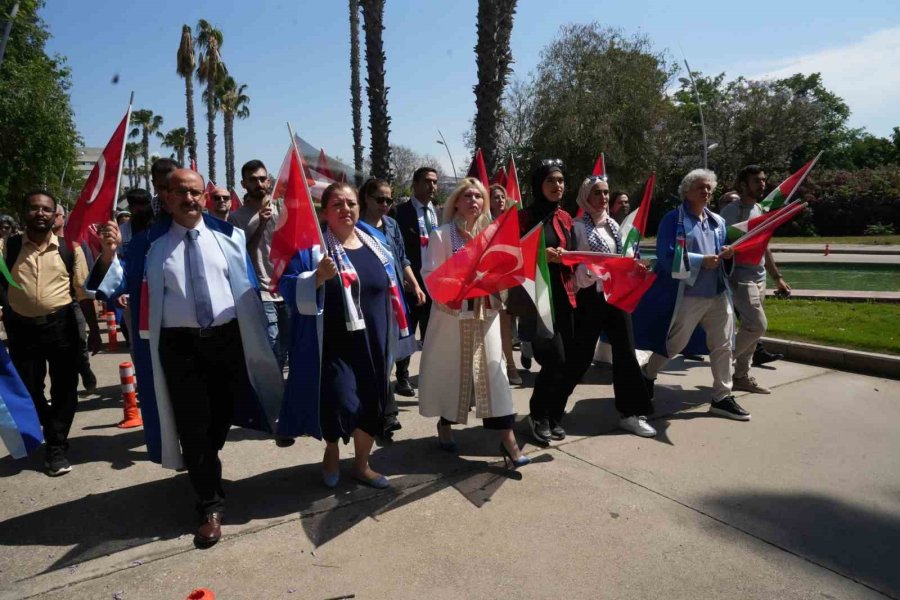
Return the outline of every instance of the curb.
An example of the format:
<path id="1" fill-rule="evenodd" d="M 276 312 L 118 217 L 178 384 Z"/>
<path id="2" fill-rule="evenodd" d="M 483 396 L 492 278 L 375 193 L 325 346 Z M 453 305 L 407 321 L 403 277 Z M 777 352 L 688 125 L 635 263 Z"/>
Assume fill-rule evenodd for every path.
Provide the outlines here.
<path id="1" fill-rule="evenodd" d="M 837 290 L 806 290 L 792 289 L 790 299 L 815 300 L 827 301 L 856 302 L 895 303 L 900 303 L 900 292 L 843 291 Z M 775 297 L 775 289 L 766 289 L 766 297 Z"/>
<path id="2" fill-rule="evenodd" d="M 804 342 L 763 337 L 761 340 L 769 351 L 784 354 L 786 360 L 815 365 L 846 371 L 900 380 L 900 356 L 896 356 L 820 345 Z"/>

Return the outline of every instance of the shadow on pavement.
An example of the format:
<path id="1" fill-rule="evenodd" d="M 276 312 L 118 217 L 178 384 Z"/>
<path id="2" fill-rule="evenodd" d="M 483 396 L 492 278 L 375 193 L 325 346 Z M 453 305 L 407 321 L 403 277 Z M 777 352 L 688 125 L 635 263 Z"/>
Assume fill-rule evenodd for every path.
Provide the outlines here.
<path id="1" fill-rule="evenodd" d="M 872 587 L 892 597 L 900 596 L 900 571 L 897 567 L 897 551 L 900 546 L 900 519 L 891 515 L 817 494 L 787 493 L 734 493 L 734 494 L 703 497 L 702 502 L 725 520 L 762 538 Z"/>
<path id="2" fill-rule="evenodd" d="M 403 440 L 374 452 L 372 460 L 373 468 L 393 477 L 388 490 L 374 490 L 350 478 L 351 459 L 342 460 L 342 478 L 336 490 L 326 489 L 321 482 L 320 464 L 307 464 L 277 469 L 236 481 L 224 481 L 227 498 L 225 526 L 236 525 L 297 515 L 310 541 L 318 546 L 326 543 L 368 517 L 376 517 L 452 486 L 476 507 L 484 506 L 505 481 L 522 479 L 521 472 L 507 470 L 498 464 L 499 452 L 486 450 L 497 437 L 479 427 L 457 431 L 457 440 L 463 453 L 488 456 L 489 461 L 473 460 L 439 450 L 433 438 Z M 186 474 L 177 474 L 167 478 L 87 496 L 0 522 L 0 546 L 28 546 L 73 547 L 47 567 L 45 572 L 66 567 L 155 541 L 193 535 L 196 524 L 192 507 L 194 496 Z M 108 456 L 111 449 L 93 446 L 131 436 L 136 445 L 144 443 L 140 430 L 110 437 L 89 436 L 76 439 L 77 445 L 92 449 L 82 459 L 97 455 Z M 537 456 L 537 463 L 553 459 L 550 455 Z M 5 472 L 9 470 L 5 459 L 1 464 Z M 79 456 L 73 444 L 72 458 Z"/>
<path id="3" fill-rule="evenodd" d="M 82 435 L 70 437 L 70 446 L 67 457 L 73 466 L 95 462 L 108 463 L 112 469 L 119 470 L 134 466 L 137 461 L 147 460 L 147 454 L 144 449 L 134 450 L 143 447 L 145 442 L 142 427 L 128 430 L 117 430 L 117 435 Z M 44 449 L 39 449 L 26 459 L 16 460 L 9 456 L 0 459 L 0 478 L 13 476 L 24 470 L 44 471 Z M 77 416 L 73 429 L 77 428 Z M 86 426 L 85 430 L 95 428 Z"/>

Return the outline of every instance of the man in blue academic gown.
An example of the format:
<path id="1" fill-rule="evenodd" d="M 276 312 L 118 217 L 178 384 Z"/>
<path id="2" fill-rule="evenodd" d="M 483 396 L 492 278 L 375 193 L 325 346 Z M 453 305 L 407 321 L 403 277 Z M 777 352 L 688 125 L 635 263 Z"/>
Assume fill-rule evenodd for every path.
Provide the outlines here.
<path id="1" fill-rule="evenodd" d="M 265 317 L 242 231 L 203 213 L 204 180 L 198 173 L 180 168 L 168 174 L 163 200 L 169 214 L 161 216 L 145 236 L 135 237 L 129 246 L 125 271 L 115 254 L 121 239 L 115 222 L 108 223 L 101 232 L 103 250 L 88 284 L 96 284 L 99 297 L 114 297 L 129 289 L 132 312 L 138 316 L 135 331 L 148 335 L 158 421 L 158 434 L 163 467 L 176 468 L 185 465 L 196 493 L 202 522 L 194 541 L 203 548 L 219 541 L 224 504 L 219 454 L 231 423 L 273 432 L 283 396 L 282 375 L 268 346 Z M 133 278 L 141 277 L 136 291 Z"/>

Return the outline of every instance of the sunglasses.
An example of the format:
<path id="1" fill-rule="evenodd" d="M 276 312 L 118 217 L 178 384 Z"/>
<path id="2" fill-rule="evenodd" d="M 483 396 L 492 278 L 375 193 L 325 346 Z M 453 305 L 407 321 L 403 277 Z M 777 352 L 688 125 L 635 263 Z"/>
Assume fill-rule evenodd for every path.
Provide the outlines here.
<path id="1" fill-rule="evenodd" d="M 374 197 L 376 196 L 368 196 L 371 198 L 379 205 L 385 205 L 389 206 L 393 204 L 394 200 L 390 197 L 384 196 Z"/>
<path id="2" fill-rule="evenodd" d="M 541 160 L 541 166 L 558 166 L 561 170 L 564 166 L 563 160 L 557 158 L 555 159 L 545 159 Z"/>
<path id="3" fill-rule="evenodd" d="M 588 178 L 591 184 L 595 183 L 598 181 L 607 181 L 608 179 L 606 175 L 593 175 Z"/>
<path id="4" fill-rule="evenodd" d="M 223 201 L 230 200 L 230 195 L 215 195 L 214 194 L 213 199 L 217 201 Z"/>

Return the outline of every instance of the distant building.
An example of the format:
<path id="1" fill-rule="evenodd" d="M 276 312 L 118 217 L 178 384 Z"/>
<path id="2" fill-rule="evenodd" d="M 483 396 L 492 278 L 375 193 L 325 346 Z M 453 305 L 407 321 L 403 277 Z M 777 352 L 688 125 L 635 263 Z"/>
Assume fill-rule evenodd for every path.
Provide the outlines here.
<path id="1" fill-rule="evenodd" d="M 76 153 L 75 170 L 81 175 L 86 178 L 90 173 L 105 148 L 97 147 L 82 147 L 76 149 Z"/>

